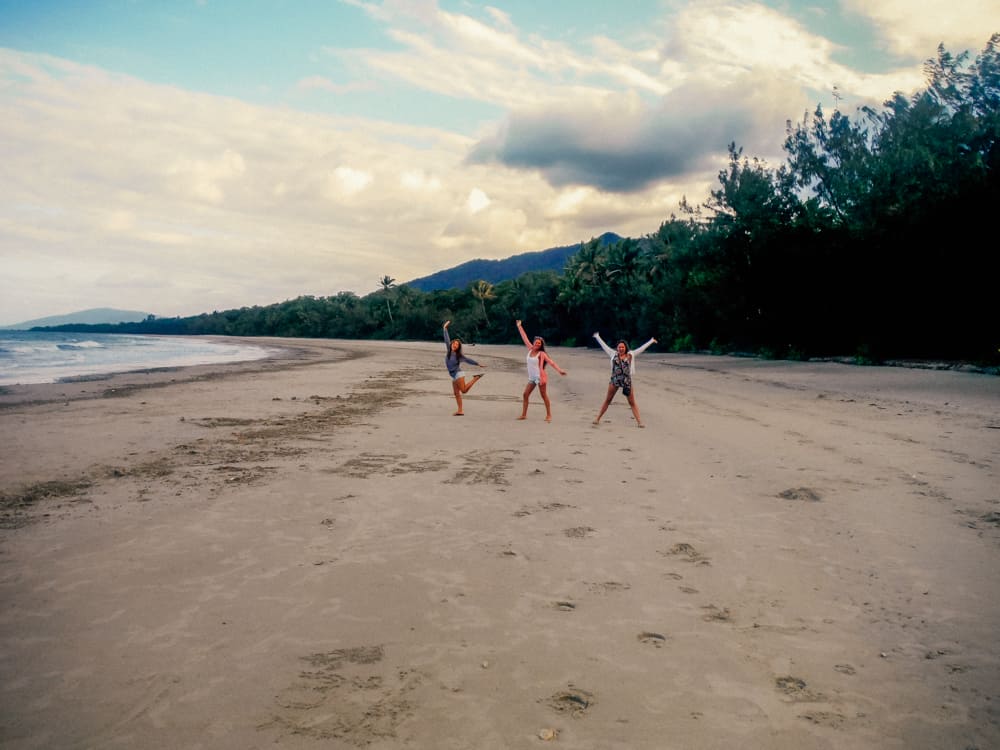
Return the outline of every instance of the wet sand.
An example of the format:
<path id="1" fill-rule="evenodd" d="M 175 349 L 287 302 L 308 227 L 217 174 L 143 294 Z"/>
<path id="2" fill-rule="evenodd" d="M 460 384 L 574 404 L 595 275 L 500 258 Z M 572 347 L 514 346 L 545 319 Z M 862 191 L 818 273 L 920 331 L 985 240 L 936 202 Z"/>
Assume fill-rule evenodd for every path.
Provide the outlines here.
<path id="1" fill-rule="evenodd" d="M 598 427 L 592 425 L 606 386 L 610 363 L 599 350 L 551 349 L 568 376 L 551 375 L 552 424 L 535 393 L 526 422 L 516 421 L 526 374 L 521 346 L 477 346 L 469 352 L 488 367 L 456 419 L 441 344 L 260 339 L 289 349 L 272 360 L 115 376 L 110 379 L 9 389 L 0 395 L 0 748 L 532 748 L 985 748 L 1000 747 L 1000 377 L 971 373 L 647 353 L 640 360 L 635 388 L 646 429 L 639 430 L 619 395 Z"/>

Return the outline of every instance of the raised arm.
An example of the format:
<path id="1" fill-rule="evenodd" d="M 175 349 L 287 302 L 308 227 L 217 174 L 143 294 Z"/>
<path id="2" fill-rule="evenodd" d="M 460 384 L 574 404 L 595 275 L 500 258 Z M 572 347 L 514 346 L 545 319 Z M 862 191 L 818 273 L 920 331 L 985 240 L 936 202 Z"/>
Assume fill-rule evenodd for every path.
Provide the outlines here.
<path id="1" fill-rule="evenodd" d="M 532 345 L 523 328 L 521 320 L 517 320 L 516 323 L 517 329 L 526 347 L 530 349 Z"/>
<path id="2" fill-rule="evenodd" d="M 603 340 L 598 332 L 594 332 L 593 337 L 596 339 L 600 346 L 609 357 L 614 357 L 616 353 L 615 350 L 611 349 Z"/>
<path id="3" fill-rule="evenodd" d="M 633 354 L 636 355 L 643 353 L 648 347 L 654 343 L 658 343 L 655 338 L 650 338 L 649 340 L 639 347 L 637 349 L 633 350 Z"/>
<path id="4" fill-rule="evenodd" d="M 443 324 L 443 335 L 447 350 L 450 352 L 450 337 L 448 333 L 448 327 L 450 323 L 450 319 Z"/>

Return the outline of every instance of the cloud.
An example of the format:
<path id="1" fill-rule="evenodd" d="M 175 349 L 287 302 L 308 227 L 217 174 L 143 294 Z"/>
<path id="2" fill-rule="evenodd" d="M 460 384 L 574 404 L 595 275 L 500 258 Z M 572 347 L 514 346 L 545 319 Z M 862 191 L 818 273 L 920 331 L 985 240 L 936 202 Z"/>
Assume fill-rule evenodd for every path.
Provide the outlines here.
<path id="1" fill-rule="evenodd" d="M 774 152 L 783 135 L 783 124 L 792 112 L 800 111 L 808 103 L 800 91 L 773 78 L 743 72 L 724 87 L 693 81 L 677 88 L 653 105 L 629 96 L 617 97 L 593 106 L 518 112 L 512 114 L 497 132 L 481 140 L 469 153 L 470 164 L 500 163 L 515 168 L 539 170 L 553 186 L 591 186 L 605 191 L 628 192 L 642 191 L 661 181 L 685 181 L 695 172 L 710 168 L 733 140 L 749 148 Z"/>
<path id="2" fill-rule="evenodd" d="M 836 85 L 840 96 L 867 103 L 883 99 L 894 90 L 918 87 L 920 73 L 861 75 L 833 61 L 837 45 L 808 31 L 796 21 L 758 3 L 707 2 L 687 5 L 644 38 L 631 45 L 601 35 L 591 39 L 589 53 L 538 37 L 522 37 L 505 13 L 487 12 L 494 25 L 427 4 L 419 14 L 403 13 L 391 4 L 380 5 L 380 15 L 399 50 L 354 50 L 351 59 L 383 74 L 440 94 L 501 104 L 508 112 L 492 130 L 482 135 L 467 155 L 468 164 L 497 164 L 542 175 L 554 188 L 580 185 L 608 192 L 641 192 L 662 181 L 683 182 L 724 159 L 728 144 L 733 141 L 764 157 L 779 157 L 785 122 L 814 107 L 819 95 L 829 100 Z"/>
<path id="3" fill-rule="evenodd" d="M 294 87 L 300 91 L 322 91 L 340 95 L 375 90 L 375 84 L 370 81 L 354 81 L 344 84 L 338 84 L 326 77 L 318 75 L 313 75 L 299 80 Z"/>
<path id="4" fill-rule="evenodd" d="M 475 214 L 485 209 L 491 204 L 491 200 L 484 191 L 477 187 L 471 190 L 465 204 L 467 209 L 470 214 Z"/>
<path id="5" fill-rule="evenodd" d="M 547 217 L 559 193 L 543 180 L 506 167 L 469 165 L 464 158 L 474 141 L 468 137 L 439 129 L 265 107 L 153 84 L 55 58 L 0 49 L 0 142 L 5 143 L 5 179 L 0 184 L 0 254 L 5 270 L 0 282 L 0 321 L 11 322 L 100 303 L 170 315 L 267 303 L 306 294 L 374 291 L 383 272 L 405 281 L 475 257 L 498 258 L 587 238 L 608 228 L 638 234 L 654 229 L 663 213 L 651 206 L 645 216 L 598 211 L 600 198 L 593 199 L 594 216 L 612 224 L 593 229 L 591 216 Z"/>
<path id="6" fill-rule="evenodd" d="M 818 97 L 829 100 L 835 87 L 847 103 L 878 103 L 895 90 L 913 91 L 923 82 L 915 68 L 874 75 L 861 74 L 834 62 L 835 44 L 806 30 L 800 23 L 758 3 L 707 2 L 689 5 L 671 18 L 664 31 L 666 41 L 657 49 L 639 46 L 637 52 L 625 51 L 614 40 L 595 39 L 603 63 L 594 66 L 575 59 L 571 64 L 591 81 L 614 80 L 621 87 L 602 90 L 599 95 L 548 100 L 544 107 L 516 101 L 504 121 L 470 150 L 469 163 L 494 163 L 541 173 L 554 187 L 591 186 L 603 191 L 631 193 L 646 190 L 660 182 L 682 182 L 722 161 L 730 141 L 763 158 L 780 159 L 785 122 L 814 107 Z"/>
<path id="7" fill-rule="evenodd" d="M 675 212 L 682 195 L 698 203 L 713 187 L 731 141 L 772 162 L 780 160 L 785 122 L 830 99 L 836 85 L 845 104 L 882 101 L 895 90 L 911 91 L 924 83 L 919 64 L 943 36 L 954 52 L 953 40 L 990 27 L 989 2 L 955 0 L 934 14 L 889 0 L 845 0 L 882 32 L 886 46 L 900 55 L 898 66 L 867 74 L 837 63 L 844 49 L 758 2 L 663 3 L 664 14 L 617 36 L 567 33 L 556 39 L 522 31 L 513 12 L 469 3 L 453 4 L 464 12 L 447 12 L 432 0 L 340 0 L 363 11 L 384 36 L 388 47 L 334 50 L 343 63 L 332 78 L 320 70 L 288 85 L 301 96 L 318 91 L 346 113 L 353 94 L 380 88 L 401 92 L 400 119 L 409 107 L 470 104 L 497 115 L 465 131 L 338 114 L 312 114 L 154 84 L 61 59 L 0 49 L 0 143 L 4 143 L 4 180 L 0 182 L 0 320 L 13 321 L 110 302 L 121 307 L 148 309 L 150 299 L 162 300 L 156 315 L 185 314 L 345 290 L 372 292 L 382 274 L 409 280 L 475 257 L 494 258 L 584 240 L 609 230 L 636 237 L 649 232 Z"/>
<path id="8" fill-rule="evenodd" d="M 968 49 L 974 55 L 984 47 L 990 35 L 1000 31 L 1000 8 L 995 0 L 923 0 L 917 7 L 911 0 L 843 0 L 844 8 L 866 18 L 876 25 L 888 48 L 898 55 L 920 59 L 930 58 L 939 44 L 944 43 L 946 48 L 955 55 Z"/>

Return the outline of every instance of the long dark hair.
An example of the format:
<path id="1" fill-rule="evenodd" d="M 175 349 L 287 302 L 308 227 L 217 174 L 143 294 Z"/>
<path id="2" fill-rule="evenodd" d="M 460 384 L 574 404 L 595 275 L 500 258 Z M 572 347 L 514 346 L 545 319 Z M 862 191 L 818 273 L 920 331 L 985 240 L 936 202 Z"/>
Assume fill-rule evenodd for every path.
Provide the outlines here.
<path id="1" fill-rule="evenodd" d="M 450 339 L 450 341 L 447 347 L 447 357 L 455 356 L 457 362 L 461 362 L 463 357 L 462 348 L 462 342 L 460 338 L 456 337 Z M 457 349 L 452 349 L 452 345 L 458 341 L 458 345 Z"/>

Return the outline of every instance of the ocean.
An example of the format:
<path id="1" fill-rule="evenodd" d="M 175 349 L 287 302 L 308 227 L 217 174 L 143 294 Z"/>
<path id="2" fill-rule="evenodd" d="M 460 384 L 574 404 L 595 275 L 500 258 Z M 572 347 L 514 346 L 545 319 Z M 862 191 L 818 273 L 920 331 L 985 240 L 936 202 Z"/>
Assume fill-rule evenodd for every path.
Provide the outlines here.
<path id="1" fill-rule="evenodd" d="M 0 385 L 51 383 L 67 379 L 145 369 L 234 362 L 261 359 L 271 354 L 273 350 L 247 343 L 219 343 L 198 338 L 111 334 L 16 331 L 0 331 Z"/>

